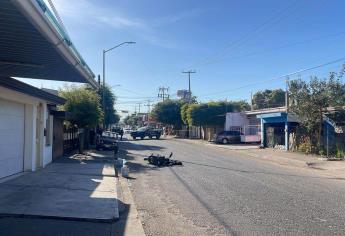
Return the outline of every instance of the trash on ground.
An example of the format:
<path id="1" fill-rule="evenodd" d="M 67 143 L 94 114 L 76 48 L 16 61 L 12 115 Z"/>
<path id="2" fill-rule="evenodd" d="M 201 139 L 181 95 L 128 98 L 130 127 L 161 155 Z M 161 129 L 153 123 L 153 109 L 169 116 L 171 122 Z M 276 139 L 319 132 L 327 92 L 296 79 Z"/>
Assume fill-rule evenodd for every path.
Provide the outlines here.
<path id="1" fill-rule="evenodd" d="M 128 178 L 129 174 L 129 169 L 125 164 L 121 169 L 121 173 L 122 177 Z"/>
<path id="2" fill-rule="evenodd" d="M 143 159 L 146 160 L 151 164 L 160 167 L 165 166 L 182 165 L 182 162 L 180 161 L 171 159 L 173 152 L 171 152 L 169 156 L 169 157 L 165 158 L 167 157 L 157 154 L 156 155 L 152 154 L 148 157 Z"/>

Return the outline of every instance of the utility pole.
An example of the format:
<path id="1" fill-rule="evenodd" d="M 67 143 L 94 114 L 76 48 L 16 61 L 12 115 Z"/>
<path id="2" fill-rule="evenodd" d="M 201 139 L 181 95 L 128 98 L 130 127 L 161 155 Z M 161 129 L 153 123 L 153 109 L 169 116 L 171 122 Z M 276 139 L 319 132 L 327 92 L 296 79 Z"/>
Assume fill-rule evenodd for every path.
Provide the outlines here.
<path id="1" fill-rule="evenodd" d="M 287 117 L 287 121 L 285 123 L 285 150 L 289 150 L 289 129 L 288 120 L 289 104 L 289 78 L 287 75 L 286 80 L 286 84 L 285 101 Z"/>
<path id="2" fill-rule="evenodd" d="M 251 91 L 251 112 L 253 109 L 253 93 Z"/>
<path id="3" fill-rule="evenodd" d="M 138 103 L 138 113 L 140 113 L 141 103 Z"/>
<path id="4" fill-rule="evenodd" d="M 144 105 L 148 107 L 148 113 L 152 112 L 151 111 L 151 103 L 152 101 L 151 100 L 147 100 L 147 104 Z"/>
<path id="5" fill-rule="evenodd" d="M 98 77 L 98 81 L 97 81 L 100 86 L 101 86 L 101 79 L 99 74 Z"/>
<path id="6" fill-rule="evenodd" d="M 163 103 L 165 99 L 168 98 L 169 98 L 169 93 L 168 95 L 169 91 L 169 87 L 167 87 L 161 86 L 163 87 L 159 87 L 159 89 L 158 98 L 162 98 Z"/>
<path id="7" fill-rule="evenodd" d="M 105 106 L 105 74 L 105 69 L 106 57 L 105 57 L 107 52 L 108 52 L 125 44 L 135 44 L 135 42 L 130 41 L 128 42 L 124 42 L 117 45 L 111 48 L 107 49 L 103 49 L 103 58 L 102 56 L 103 62 L 102 68 L 103 72 L 103 76 L 102 93 L 102 103 L 104 115 L 106 111 Z M 103 128 L 105 128 L 105 121 L 103 121 Z"/>
<path id="8" fill-rule="evenodd" d="M 286 80 L 286 85 L 285 98 L 285 102 L 286 110 L 288 113 L 289 107 L 289 78 L 287 75 Z"/>
<path id="9" fill-rule="evenodd" d="M 189 103 L 191 100 L 191 81 L 190 80 L 191 74 L 196 73 L 196 71 L 190 70 L 189 71 L 185 71 L 181 72 L 184 73 L 188 74 L 188 83 L 189 81 L 188 85 L 190 86 L 188 86 L 189 90 L 188 88 L 189 94 Z"/>
<path id="10" fill-rule="evenodd" d="M 106 52 L 107 51 L 103 50 L 103 61 L 102 65 L 103 64 L 102 68 L 103 72 L 103 76 L 102 91 L 102 106 L 104 114 L 104 117 L 106 112 L 105 105 L 105 56 Z M 105 129 L 105 119 L 103 119 L 103 129 Z"/>

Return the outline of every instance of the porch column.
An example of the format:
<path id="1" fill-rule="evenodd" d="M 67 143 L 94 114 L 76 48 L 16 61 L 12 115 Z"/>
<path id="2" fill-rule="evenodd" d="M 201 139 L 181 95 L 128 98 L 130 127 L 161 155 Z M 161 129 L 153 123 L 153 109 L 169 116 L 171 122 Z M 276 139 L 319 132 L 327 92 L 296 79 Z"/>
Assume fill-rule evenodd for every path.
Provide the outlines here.
<path id="1" fill-rule="evenodd" d="M 287 120 L 285 123 L 285 150 L 288 151 L 289 149 L 289 133 L 288 128 L 289 126 Z"/>
<path id="2" fill-rule="evenodd" d="M 261 146 L 264 147 L 265 140 L 264 139 L 265 135 L 264 131 L 265 132 L 263 119 L 261 117 L 260 122 L 261 120 Z"/>

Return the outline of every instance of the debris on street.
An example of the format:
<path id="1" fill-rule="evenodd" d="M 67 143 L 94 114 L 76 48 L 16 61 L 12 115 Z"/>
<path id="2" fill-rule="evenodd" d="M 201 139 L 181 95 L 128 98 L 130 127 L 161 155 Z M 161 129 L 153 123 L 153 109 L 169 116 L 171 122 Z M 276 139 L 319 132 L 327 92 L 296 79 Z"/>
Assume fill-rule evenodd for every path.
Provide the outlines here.
<path id="1" fill-rule="evenodd" d="M 156 155 L 152 154 L 149 157 L 145 158 L 143 159 L 146 160 L 150 163 L 148 164 L 154 165 L 160 167 L 165 166 L 182 165 L 183 165 L 181 161 L 171 159 L 173 152 L 171 152 L 169 156 L 169 157 L 165 158 L 167 157 L 157 154 Z"/>

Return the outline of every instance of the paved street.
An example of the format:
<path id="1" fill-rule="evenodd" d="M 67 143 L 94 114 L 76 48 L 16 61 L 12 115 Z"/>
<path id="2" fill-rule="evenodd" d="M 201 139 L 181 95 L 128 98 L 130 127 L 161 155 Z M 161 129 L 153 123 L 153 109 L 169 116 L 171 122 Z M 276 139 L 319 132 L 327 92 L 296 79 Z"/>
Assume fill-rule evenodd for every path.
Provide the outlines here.
<path id="1" fill-rule="evenodd" d="M 260 161 L 245 155 L 245 152 L 239 152 L 223 149 L 177 140 L 147 140 L 125 141 L 120 145 L 126 150 L 124 155 L 128 160 L 131 172 L 130 187 L 132 191 L 144 229 L 147 235 L 345 235 L 345 183 L 343 179 L 327 177 L 319 175 L 320 171 L 300 168 L 292 168 L 268 162 Z M 156 168 L 147 165 L 143 158 L 151 153 L 167 154 L 174 152 L 173 158 L 183 161 L 184 166 Z"/>

